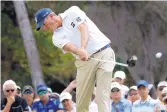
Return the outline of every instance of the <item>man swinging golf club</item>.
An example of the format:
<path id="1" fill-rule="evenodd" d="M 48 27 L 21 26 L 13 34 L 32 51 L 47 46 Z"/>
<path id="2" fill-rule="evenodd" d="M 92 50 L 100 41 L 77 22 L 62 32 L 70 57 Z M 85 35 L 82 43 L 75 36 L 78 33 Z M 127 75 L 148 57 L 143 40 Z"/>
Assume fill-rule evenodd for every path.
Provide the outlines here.
<path id="1" fill-rule="evenodd" d="M 96 99 L 98 106 L 99 112 L 111 112 L 110 100 L 109 96 L 110 92 L 110 86 L 111 82 L 110 81 L 112 77 L 112 73 L 115 65 L 115 63 L 102 62 L 90 59 L 88 58 L 94 58 L 102 60 L 106 60 L 115 62 L 115 56 L 114 52 L 110 46 L 110 41 L 97 27 L 87 16 L 80 8 L 76 6 L 72 6 L 63 13 L 56 15 L 52 10 L 48 8 L 44 8 L 40 10 L 36 13 L 35 18 L 37 26 L 36 25 L 36 30 L 38 30 L 42 29 L 46 31 L 52 31 L 53 33 L 53 38 L 52 36 L 53 44 L 58 47 L 62 49 L 64 53 L 69 52 L 73 54 L 76 59 L 75 66 L 76 64 L 77 70 L 77 74 L 76 79 L 77 83 L 76 94 L 76 111 L 79 112 L 88 112 L 88 108 L 91 97 L 95 84 L 95 82 L 97 86 L 96 90 Z"/>

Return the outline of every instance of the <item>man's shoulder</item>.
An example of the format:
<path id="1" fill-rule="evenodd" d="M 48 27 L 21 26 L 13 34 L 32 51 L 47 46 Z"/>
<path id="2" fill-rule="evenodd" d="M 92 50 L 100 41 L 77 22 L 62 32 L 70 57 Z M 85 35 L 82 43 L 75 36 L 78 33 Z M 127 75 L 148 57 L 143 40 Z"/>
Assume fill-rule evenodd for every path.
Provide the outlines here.
<path id="1" fill-rule="evenodd" d="M 123 97 L 122 101 L 124 104 L 131 105 L 132 103 L 132 102 L 124 98 Z"/>
<path id="2" fill-rule="evenodd" d="M 154 104 L 158 104 L 160 102 L 157 100 L 152 98 L 151 97 L 150 102 Z"/>
<path id="3" fill-rule="evenodd" d="M 136 101 L 133 103 L 134 106 L 139 104 L 141 100 L 140 99 Z"/>
<path id="4" fill-rule="evenodd" d="M 72 6 L 68 8 L 65 12 L 66 14 L 74 12 L 78 10 L 79 10 L 81 9 L 77 6 Z"/>

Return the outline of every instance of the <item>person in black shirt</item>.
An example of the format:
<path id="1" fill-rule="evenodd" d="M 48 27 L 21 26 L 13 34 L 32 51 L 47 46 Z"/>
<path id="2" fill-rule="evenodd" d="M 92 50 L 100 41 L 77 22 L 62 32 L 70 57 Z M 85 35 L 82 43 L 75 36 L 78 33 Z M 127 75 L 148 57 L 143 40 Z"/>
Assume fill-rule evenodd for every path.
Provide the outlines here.
<path id="1" fill-rule="evenodd" d="M 7 80 L 3 85 L 3 89 L 4 95 L 7 97 L 1 100 L 1 108 L 2 112 L 28 112 L 29 110 L 26 100 L 17 95 L 15 94 L 17 94 L 17 90 L 16 83 L 12 80 Z"/>

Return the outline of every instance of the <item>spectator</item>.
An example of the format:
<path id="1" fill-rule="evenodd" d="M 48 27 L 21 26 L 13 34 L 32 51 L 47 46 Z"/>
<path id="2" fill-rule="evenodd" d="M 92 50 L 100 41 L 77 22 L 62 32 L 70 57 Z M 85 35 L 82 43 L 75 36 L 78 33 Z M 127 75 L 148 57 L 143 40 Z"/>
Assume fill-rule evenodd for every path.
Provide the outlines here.
<path id="1" fill-rule="evenodd" d="M 131 112 L 132 103 L 128 100 L 122 97 L 121 96 L 121 87 L 119 83 L 118 82 L 115 82 L 111 83 L 111 96 L 110 96 L 112 100 L 111 101 L 112 111 L 110 112 Z"/>
<path id="2" fill-rule="evenodd" d="M 50 93 L 49 97 L 53 99 L 60 99 L 60 95 L 58 93 L 54 92 L 52 93 Z"/>
<path id="3" fill-rule="evenodd" d="M 17 95 L 21 97 L 22 96 L 21 91 L 21 90 L 20 86 L 16 86 L 17 88 Z"/>
<path id="4" fill-rule="evenodd" d="M 35 95 L 35 94 L 34 90 L 31 86 L 27 85 L 23 87 L 23 92 L 22 90 L 23 97 L 27 102 L 30 108 L 32 108 L 32 105 L 34 101 Z"/>
<path id="5" fill-rule="evenodd" d="M 32 106 L 32 110 L 38 112 L 44 112 L 42 111 L 49 112 L 64 112 L 63 106 L 61 102 L 58 100 L 54 100 L 49 98 L 48 89 L 47 91 L 47 86 L 43 85 L 39 85 L 37 88 L 37 93 L 40 99 L 40 101 L 38 101 L 34 102 Z"/>
<path id="6" fill-rule="evenodd" d="M 165 105 L 166 112 L 167 110 L 167 87 L 165 87 L 164 89 L 163 87 L 162 94 L 162 100 Z"/>
<path id="7" fill-rule="evenodd" d="M 68 92 L 62 92 L 60 95 L 60 100 L 63 104 L 64 106 L 65 112 L 76 112 L 76 106 L 74 102 L 72 101 L 72 97 L 70 93 Z"/>
<path id="8" fill-rule="evenodd" d="M 3 89 L 4 95 L 7 97 L 1 100 L 1 108 L 2 112 L 25 112 L 29 111 L 28 104 L 27 106 L 26 100 L 17 95 L 17 88 L 16 83 L 12 80 L 7 80 L 3 85 Z"/>
<path id="9" fill-rule="evenodd" d="M 128 101 L 129 99 L 132 103 L 132 105 L 135 101 L 139 100 L 140 97 L 137 90 L 137 86 L 131 86 L 129 91 L 128 94 Z"/>
<path id="10" fill-rule="evenodd" d="M 159 82 L 159 83 L 157 87 L 157 99 L 159 103 L 162 103 L 162 92 L 163 88 L 167 87 L 167 81 L 163 81 Z"/>
<path id="11" fill-rule="evenodd" d="M 145 111 L 150 112 L 155 112 L 156 107 L 158 103 L 158 102 L 150 97 L 149 94 L 148 82 L 144 80 L 140 80 L 137 84 L 138 92 L 141 98 L 142 99 L 140 99 L 135 102 L 134 103 L 132 107 L 132 112 L 147 112 Z"/>
<path id="12" fill-rule="evenodd" d="M 47 89 L 49 93 L 53 93 L 53 92 L 51 88 L 47 88 Z"/>
<path id="13" fill-rule="evenodd" d="M 125 73 L 122 71 L 116 71 L 114 75 L 114 80 L 120 84 L 121 86 L 121 91 L 122 97 L 125 97 L 126 99 L 129 89 L 127 86 L 123 85 L 126 77 Z"/>

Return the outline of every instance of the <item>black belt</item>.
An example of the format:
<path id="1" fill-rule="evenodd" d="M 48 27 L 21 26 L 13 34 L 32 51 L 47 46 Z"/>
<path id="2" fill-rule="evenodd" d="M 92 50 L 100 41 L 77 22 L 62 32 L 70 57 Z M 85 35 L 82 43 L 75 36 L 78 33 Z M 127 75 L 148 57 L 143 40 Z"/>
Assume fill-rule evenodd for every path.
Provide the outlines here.
<path id="1" fill-rule="evenodd" d="M 105 49 L 110 47 L 110 44 L 108 44 L 106 45 L 94 53 L 92 54 L 95 54 Z"/>

